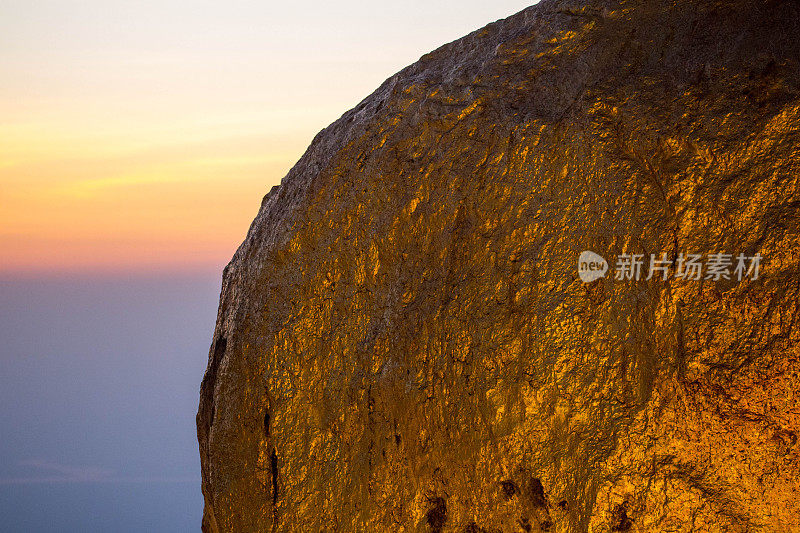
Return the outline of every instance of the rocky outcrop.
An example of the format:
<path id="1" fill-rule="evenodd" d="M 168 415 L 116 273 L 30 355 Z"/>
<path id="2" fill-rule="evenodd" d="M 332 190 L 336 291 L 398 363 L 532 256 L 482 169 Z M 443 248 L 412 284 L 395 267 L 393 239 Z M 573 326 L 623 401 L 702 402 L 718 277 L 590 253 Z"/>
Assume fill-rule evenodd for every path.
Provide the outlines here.
<path id="1" fill-rule="evenodd" d="M 205 501 L 204 532 L 286 531 L 597 532 L 626 531 L 800 531 L 799 465 L 800 303 L 800 7 L 794 1 L 546 1 L 440 48 L 386 81 L 378 90 L 319 134 L 283 182 L 266 196 L 248 235 L 224 273 L 218 320 L 197 416 Z M 585 250 L 609 261 L 607 274 L 585 284 L 579 276 L 578 256 Z M 628 254 L 642 254 L 645 263 L 639 278 L 621 268 Z M 684 274 L 688 254 L 701 254 L 704 268 L 697 280 Z M 732 253 L 730 270 L 714 273 L 711 254 Z M 649 272 L 650 254 L 663 259 L 670 270 Z M 748 259 L 747 271 L 736 270 L 738 254 Z M 763 258 L 756 276 L 753 257 Z"/>

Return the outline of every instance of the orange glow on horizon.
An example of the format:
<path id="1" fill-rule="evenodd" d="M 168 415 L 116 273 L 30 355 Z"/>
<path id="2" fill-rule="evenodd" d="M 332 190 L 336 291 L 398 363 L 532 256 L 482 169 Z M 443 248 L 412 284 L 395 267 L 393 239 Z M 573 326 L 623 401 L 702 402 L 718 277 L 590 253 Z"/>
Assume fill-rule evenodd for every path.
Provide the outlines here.
<path id="1" fill-rule="evenodd" d="M 159 144 L 143 149 L 122 149 L 112 145 L 77 144 L 59 148 L 55 142 L 44 148 L 37 142 L 35 152 L 0 150 L 0 180 L 4 184 L 0 195 L 0 248 L 0 272 L 104 270 L 138 266 L 145 269 L 220 268 L 230 259 L 256 213 L 262 196 L 279 181 L 304 149 L 300 134 L 293 139 L 270 139 L 263 136 L 215 139 L 175 145 Z"/>

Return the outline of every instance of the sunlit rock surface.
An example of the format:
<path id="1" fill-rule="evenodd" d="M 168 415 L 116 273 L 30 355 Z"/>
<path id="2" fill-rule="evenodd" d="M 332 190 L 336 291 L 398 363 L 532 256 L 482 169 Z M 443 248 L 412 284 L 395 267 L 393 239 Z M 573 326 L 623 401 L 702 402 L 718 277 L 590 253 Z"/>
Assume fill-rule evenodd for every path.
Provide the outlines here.
<path id="1" fill-rule="evenodd" d="M 267 195 L 246 239 L 225 271 L 218 320 L 200 400 L 198 427 L 205 499 L 205 532 L 359 531 L 460 532 L 534 531 L 800 532 L 799 416 L 800 260 L 800 10 L 796 1 L 544 2 L 436 50 L 385 82 L 377 91 L 320 134 L 284 181 Z M 621 254 L 723 253 L 764 256 L 758 279 L 613 279 L 613 259 Z M 587 249 L 609 260 L 610 272 L 590 284 L 579 280 L 577 258 Z"/>

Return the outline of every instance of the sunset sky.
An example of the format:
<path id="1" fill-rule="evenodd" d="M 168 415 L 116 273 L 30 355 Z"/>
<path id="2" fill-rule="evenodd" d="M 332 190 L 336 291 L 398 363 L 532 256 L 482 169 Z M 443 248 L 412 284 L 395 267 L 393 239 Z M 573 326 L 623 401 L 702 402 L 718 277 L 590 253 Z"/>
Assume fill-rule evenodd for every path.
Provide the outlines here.
<path id="1" fill-rule="evenodd" d="M 219 271 L 243 238 L 264 193 L 280 180 L 318 131 L 364 98 L 386 78 L 431 49 L 527 6 L 528 2 L 507 0 L 383 2 L 349 0 L 341 2 L 140 2 L 7 0 L 0 7 L 0 273 L 159 271 Z"/>
<path id="2" fill-rule="evenodd" d="M 198 531 L 203 508 L 195 420 L 199 390 L 214 328 L 222 269 L 244 236 L 264 194 L 283 177 L 318 132 L 373 91 L 386 78 L 434 48 L 525 7 L 525 2 L 506 0 L 283 2 L 84 1 L 4 0 L 0 3 L 0 338 L 5 339 L 0 352 L 0 512 L 5 530 L 44 533 L 68 531 Z"/>

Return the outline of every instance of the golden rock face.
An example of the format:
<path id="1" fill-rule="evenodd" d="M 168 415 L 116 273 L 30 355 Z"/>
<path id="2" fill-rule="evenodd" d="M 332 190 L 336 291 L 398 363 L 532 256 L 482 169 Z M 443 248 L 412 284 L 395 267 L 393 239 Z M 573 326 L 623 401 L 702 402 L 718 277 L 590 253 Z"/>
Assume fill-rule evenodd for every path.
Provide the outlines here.
<path id="1" fill-rule="evenodd" d="M 800 531 L 800 343 L 800 7 L 794 1 L 544 2 L 434 51 L 390 79 L 357 107 L 320 133 L 280 186 L 268 193 L 248 235 L 225 272 L 217 326 L 201 394 L 198 422 L 207 532 L 360 531 L 453 532 L 789 532 Z M 680 254 L 762 255 L 759 276 L 692 280 L 674 275 L 615 280 L 614 257 L 663 253 L 674 262 Z M 587 249 L 609 260 L 607 276 L 585 284 L 578 276 L 578 256 Z"/>

